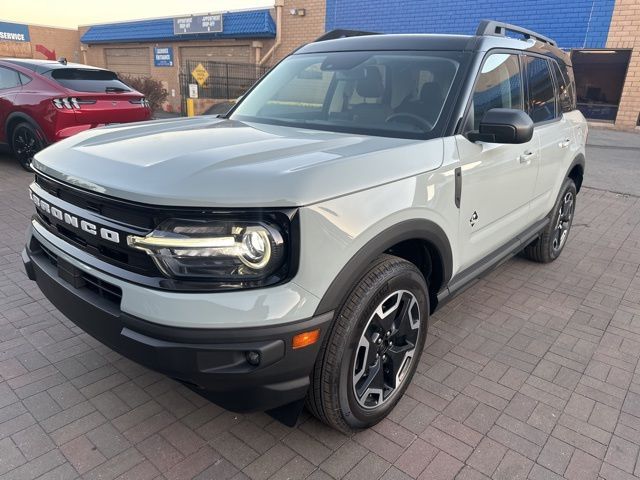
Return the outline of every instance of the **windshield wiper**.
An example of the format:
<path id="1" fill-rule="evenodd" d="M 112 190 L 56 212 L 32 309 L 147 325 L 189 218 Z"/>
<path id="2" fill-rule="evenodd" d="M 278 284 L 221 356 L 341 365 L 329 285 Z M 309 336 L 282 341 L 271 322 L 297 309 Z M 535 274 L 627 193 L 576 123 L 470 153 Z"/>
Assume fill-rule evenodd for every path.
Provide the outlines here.
<path id="1" fill-rule="evenodd" d="M 128 92 L 129 90 L 125 88 L 109 86 L 105 88 L 105 92 L 108 93 L 117 93 Z"/>

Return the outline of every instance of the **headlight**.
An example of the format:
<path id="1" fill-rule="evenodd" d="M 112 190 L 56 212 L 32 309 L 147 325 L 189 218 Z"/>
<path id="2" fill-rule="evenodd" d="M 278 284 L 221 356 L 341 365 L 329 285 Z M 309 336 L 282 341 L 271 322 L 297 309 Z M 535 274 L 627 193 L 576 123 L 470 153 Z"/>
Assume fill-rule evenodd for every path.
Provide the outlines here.
<path id="1" fill-rule="evenodd" d="M 251 282 L 260 281 L 281 270 L 286 261 L 287 251 L 283 233 L 277 225 L 262 221 L 191 220 L 174 219 L 162 222 L 154 231 L 144 237 L 131 235 L 127 236 L 127 242 L 130 247 L 145 251 L 151 256 L 160 270 L 168 276 L 176 278 L 222 282 Z"/>

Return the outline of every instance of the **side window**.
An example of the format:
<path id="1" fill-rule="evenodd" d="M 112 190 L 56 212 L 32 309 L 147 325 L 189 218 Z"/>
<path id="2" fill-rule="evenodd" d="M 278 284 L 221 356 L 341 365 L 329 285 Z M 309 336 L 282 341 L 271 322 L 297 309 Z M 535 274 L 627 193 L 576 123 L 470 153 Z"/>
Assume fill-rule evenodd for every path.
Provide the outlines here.
<path id="1" fill-rule="evenodd" d="M 526 73 L 529 93 L 528 111 L 535 124 L 536 123 L 552 120 L 557 117 L 556 105 L 554 88 L 548 61 L 546 59 L 538 57 L 525 56 Z"/>
<path id="2" fill-rule="evenodd" d="M 552 63 L 554 74 L 558 88 L 559 107 L 562 112 L 569 112 L 575 109 L 573 91 L 570 80 L 568 78 L 566 72 L 559 66 L 557 62 L 553 61 L 550 63 Z"/>
<path id="3" fill-rule="evenodd" d="M 17 72 L 11 69 L 0 67 L 0 89 L 7 89 L 19 86 L 20 82 L 19 77 Z"/>
<path id="4" fill-rule="evenodd" d="M 32 80 L 32 78 L 22 73 L 19 73 L 19 77 L 22 85 L 25 85 L 31 82 Z"/>
<path id="5" fill-rule="evenodd" d="M 565 65 L 562 69 L 562 73 L 567 80 L 568 90 L 568 94 L 570 99 L 571 105 L 571 110 L 577 110 L 576 88 L 574 75 L 572 66 Z"/>
<path id="6" fill-rule="evenodd" d="M 477 130 L 481 119 L 488 110 L 495 108 L 504 108 L 523 109 L 523 98 L 522 79 L 518 54 L 491 54 L 486 58 L 476 83 L 468 116 L 465 131 Z"/>

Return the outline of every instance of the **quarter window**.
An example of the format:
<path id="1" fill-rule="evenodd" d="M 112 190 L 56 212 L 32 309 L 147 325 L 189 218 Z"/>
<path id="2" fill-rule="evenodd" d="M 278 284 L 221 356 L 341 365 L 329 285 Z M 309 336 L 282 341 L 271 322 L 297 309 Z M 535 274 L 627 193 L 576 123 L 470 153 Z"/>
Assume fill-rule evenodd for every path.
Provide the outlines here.
<path id="1" fill-rule="evenodd" d="M 19 73 L 19 77 L 22 85 L 25 85 L 31 82 L 32 80 L 32 78 L 22 73 Z"/>
<path id="2" fill-rule="evenodd" d="M 495 108 L 502 108 L 523 109 L 523 97 L 522 80 L 518 55 L 510 54 L 490 54 L 484 63 L 475 86 L 465 131 L 477 130 L 481 119 L 488 110 Z"/>
<path id="3" fill-rule="evenodd" d="M 557 117 L 555 94 L 548 61 L 545 58 L 526 56 L 525 60 L 529 94 L 529 103 L 528 107 L 529 113 L 535 124 L 536 123 L 552 120 Z"/>
<path id="4" fill-rule="evenodd" d="M 558 88 L 558 97 L 560 110 L 563 112 L 569 112 L 574 109 L 573 90 L 571 87 L 571 83 L 567 77 L 565 72 L 563 72 L 556 61 L 552 61 L 552 64 Z"/>
<path id="5" fill-rule="evenodd" d="M 16 87 L 20 85 L 19 77 L 17 72 L 11 69 L 0 67 L 0 89 L 7 89 Z"/>

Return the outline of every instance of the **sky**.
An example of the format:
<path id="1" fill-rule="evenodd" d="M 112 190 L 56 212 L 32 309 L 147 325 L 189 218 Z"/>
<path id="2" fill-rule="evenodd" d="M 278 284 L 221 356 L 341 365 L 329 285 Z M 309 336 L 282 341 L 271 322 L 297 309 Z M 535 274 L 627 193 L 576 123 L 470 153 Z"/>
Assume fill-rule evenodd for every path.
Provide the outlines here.
<path id="1" fill-rule="evenodd" d="M 274 4 L 274 0 L 118 0 L 0 0 L 2 6 L 0 10 L 0 21 L 74 28 L 80 25 L 171 16 L 196 13 L 211 13 L 242 9 L 269 7 Z"/>

